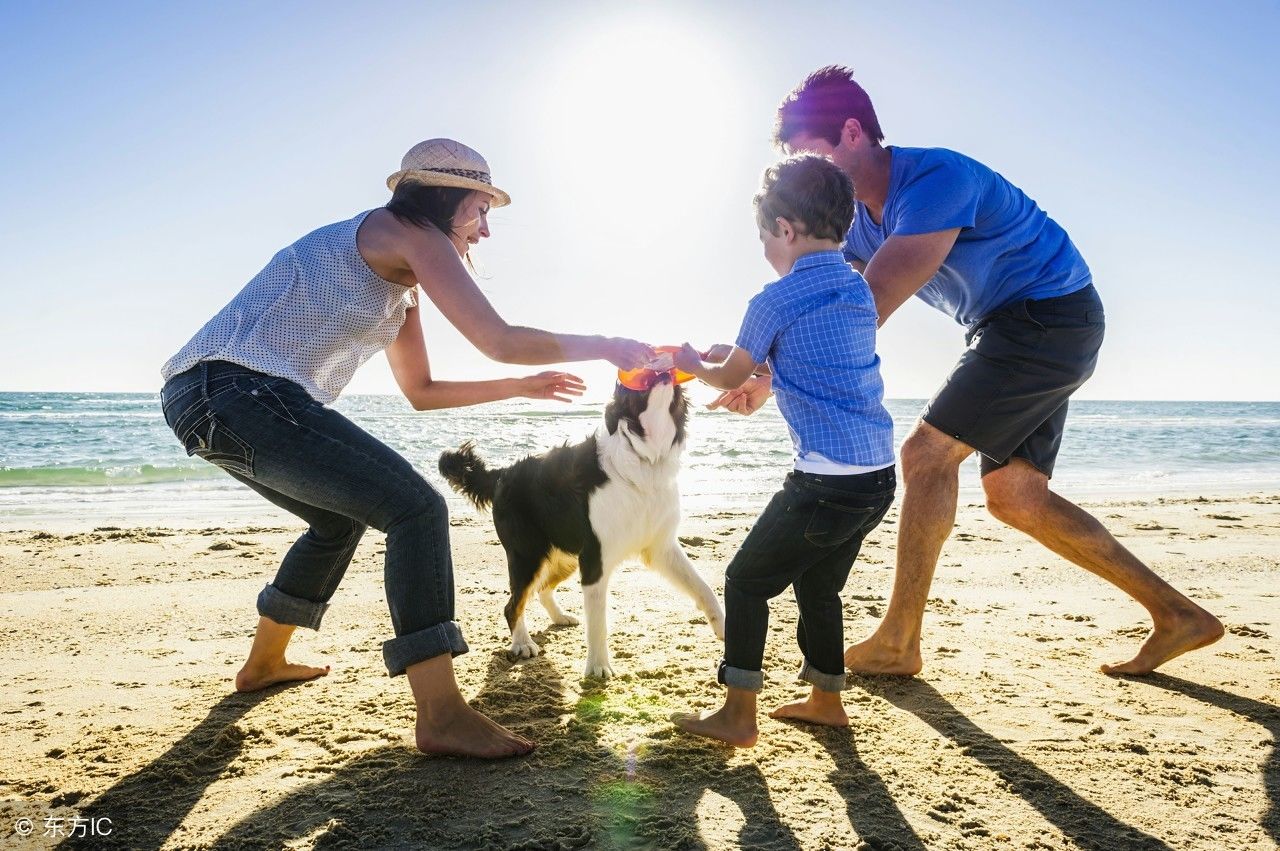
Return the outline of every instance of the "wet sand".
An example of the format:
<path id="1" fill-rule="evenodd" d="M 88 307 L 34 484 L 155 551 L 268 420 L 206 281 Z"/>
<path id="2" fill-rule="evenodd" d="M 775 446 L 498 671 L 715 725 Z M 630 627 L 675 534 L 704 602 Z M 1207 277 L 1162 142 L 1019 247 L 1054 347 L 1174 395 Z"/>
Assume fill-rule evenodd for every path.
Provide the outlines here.
<path id="1" fill-rule="evenodd" d="M 612 593 L 613 681 L 582 681 L 585 645 L 581 627 L 550 627 L 539 605 L 530 606 L 530 627 L 545 653 L 516 665 L 505 658 L 503 558 L 487 516 L 466 514 L 453 520 L 459 616 L 473 651 L 456 660 L 462 688 L 478 707 L 541 743 L 527 759 L 495 763 L 421 757 L 411 746 L 412 706 L 404 680 L 387 678 L 379 650 L 391 627 L 381 589 L 382 537 L 368 534 L 318 633 L 299 630 L 291 660 L 334 666 L 326 679 L 239 696 L 230 686 L 257 622 L 253 599 L 299 530 L 272 527 L 0 532 L 0 658 L 6 672 L 0 709 L 0 847 L 35 848 L 55 845 L 46 817 L 65 833 L 79 816 L 113 833 L 68 846 L 151 848 L 944 848 L 1275 848 L 1280 840 L 1280 643 L 1280 495 L 1094 504 L 1092 508 L 1139 556 L 1227 623 L 1225 639 L 1142 679 L 1108 679 L 1096 667 L 1132 655 L 1149 625 L 1142 610 L 1113 589 L 994 521 L 977 506 L 962 506 L 956 532 L 944 550 L 926 620 L 924 673 L 915 679 L 853 677 L 845 700 L 854 724 L 843 732 L 762 719 L 760 745 L 740 752 L 673 732 L 668 713 L 717 706 L 717 641 L 693 605 L 637 565 L 619 572 Z M 847 638 L 861 637 L 884 611 L 891 579 L 896 510 L 865 547 L 845 590 Z M 680 534 L 713 588 L 755 514 L 728 512 L 685 519 Z M 794 601 L 786 596 L 774 602 L 763 708 L 797 697 Z M 558 592 L 565 610 L 582 613 L 577 581 Z M 21 816 L 34 820 L 30 838 L 12 832 Z"/>

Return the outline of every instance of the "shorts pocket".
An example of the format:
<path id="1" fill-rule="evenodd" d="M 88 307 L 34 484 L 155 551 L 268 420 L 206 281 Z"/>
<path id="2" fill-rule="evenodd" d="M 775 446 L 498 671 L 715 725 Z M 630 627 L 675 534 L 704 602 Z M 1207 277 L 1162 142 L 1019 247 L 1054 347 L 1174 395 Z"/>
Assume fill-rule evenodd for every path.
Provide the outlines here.
<path id="1" fill-rule="evenodd" d="M 253 463 L 254 449 L 224 425 L 212 412 L 207 412 L 187 429 L 181 439 L 188 456 L 197 456 L 225 470 L 252 477 L 254 473 Z"/>
<path id="2" fill-rule="evenodd" d="M 873 506 L 855 506 L 845 505 L 831 500 L 819 499 L 814 509 L 804 533 L 805 539 L 811 544 L 821 547 L 830 547 L 843 544 L 867 527 L 877 509 Z"/>

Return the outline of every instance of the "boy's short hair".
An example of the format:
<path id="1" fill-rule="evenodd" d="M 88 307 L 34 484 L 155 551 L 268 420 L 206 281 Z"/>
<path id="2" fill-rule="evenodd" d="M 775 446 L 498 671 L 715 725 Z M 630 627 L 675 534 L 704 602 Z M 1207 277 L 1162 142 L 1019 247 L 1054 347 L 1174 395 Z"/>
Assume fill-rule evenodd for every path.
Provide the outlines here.
<path id="1" fill-rule="evenodd" d="M 778 236 L 776 217 L 781 217 L 793 223 L 797 230 L 815 238 L 842 241 L 851 226 L 855 210 L 854 187 L 850 177 L 827 158 L 814 155 L 800 155 L 787 158 L 764 170 L 762 189 L 754 196 L 753 200 L 758 226 Z"/>
<path id="2" fill-rule="evenodd" d="M 885 138 L 868 94 L 853 78 L 853 71 L 847 67 L 834 65 L 819 69 L 811 74 L 784 98 L 776 113 L 773 137 L 774 144 L 782 149 L 793 138 L 800 133 L 824 139 L 834 146 L 838 144 L 844 123 L 849 118 L 857 119 L 865 133 L 877 144 Z"/>

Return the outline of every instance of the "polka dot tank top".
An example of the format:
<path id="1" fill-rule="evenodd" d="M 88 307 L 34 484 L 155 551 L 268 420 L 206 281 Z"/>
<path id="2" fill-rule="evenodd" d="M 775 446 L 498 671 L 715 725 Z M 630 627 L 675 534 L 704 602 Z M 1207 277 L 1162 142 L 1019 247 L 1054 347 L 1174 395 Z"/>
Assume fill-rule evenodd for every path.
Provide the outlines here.
<path id="1" fill-rule="evenodd" d="M 366 211 L 351 219 L 319 228 L 282 250 L 161 369 L 165 381 L 205 360 L 224 360 L 298 383 L 317 401 L 328 404 L 337 398 L 361 365 L 388 345 L 397 337 L 408 308 L 415 305 L 414 290 L 382 279 L 368 266 L 355 245 L 358 228 L 370 211 Z"/>

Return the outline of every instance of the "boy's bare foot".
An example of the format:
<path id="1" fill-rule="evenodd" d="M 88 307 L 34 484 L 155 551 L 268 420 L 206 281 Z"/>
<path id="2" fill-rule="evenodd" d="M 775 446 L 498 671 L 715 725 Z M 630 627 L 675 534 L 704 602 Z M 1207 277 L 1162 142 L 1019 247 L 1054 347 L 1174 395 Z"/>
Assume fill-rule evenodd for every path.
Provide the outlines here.
<path id="1" fill-rule="evenodd" d="M 1127 662 L 1100 666 L 1104 673 L 1114 675 L 1144 675 L 1152 672 L 1160 665 L 1182 654 L 1216 642 L 1225 633 L 1222 624 L 1214 615 L 1193 604 L 1193 608 L 1172 619 L 1164 621 L 1157 620 L 1151 633 L 1135 657 Z"/>
<path id="2" fill-rule="evenodd" d="M 524 756 L 536 748 L 533 742 L 501 726 L 462 701 L 447 712 L 438 711 L 430 718 L 420 709 L 415 729 L 416 747 L 425 754 L 471 757 L 490 759 Z"/>
<path id="3" fill-rule="evenodd" d="M 808 699 L 779 706 L 769 713 L 770 717 L 777 719 L 794 720 L 816 724 L 837 727 L 848 727 L 850 722 L 838 693 L 824 692 L 815 689 Z"/>
<path id="4" fill-rule="evenodd" d="M 669 719 L 678 727 L 689 733 L 715 739 L 740 748 L 750 748 L 757 742 L 758 730 L 753 716 L 747 721 L 730 717 L 724 708 L 704 716 L 698 713 L 673 713 Z"/>
<path id="5" fill-rule="evenodd" d="M 282 659 L 277 663 L 266 665 L 248 663 L 236 674 L 235 687 L 237 692 L 253 692 L 283 682 L 308 680 L 324 676 L 330 671 L 330 666 L 318 667 L 290 663 Z"/>
<path id="6" fill-rule="evenodd" d="M 874 634 L 870 638 L 848 647 L 844 655 L 845 666 L 854 673 L 885 675 L 913 676 L 919 673 L 922 667 L 922 662 L 918 642 L 909 650 L 897 650 L 887 645 Z"/>

